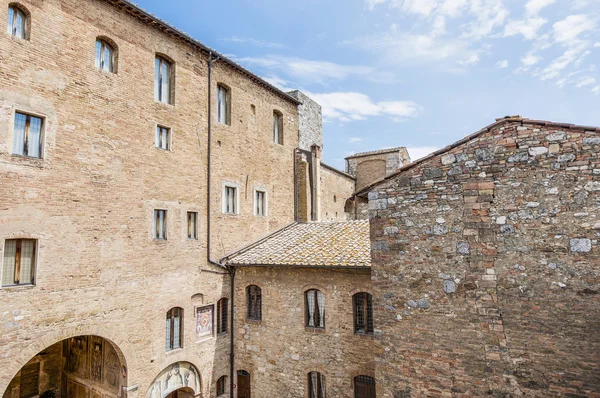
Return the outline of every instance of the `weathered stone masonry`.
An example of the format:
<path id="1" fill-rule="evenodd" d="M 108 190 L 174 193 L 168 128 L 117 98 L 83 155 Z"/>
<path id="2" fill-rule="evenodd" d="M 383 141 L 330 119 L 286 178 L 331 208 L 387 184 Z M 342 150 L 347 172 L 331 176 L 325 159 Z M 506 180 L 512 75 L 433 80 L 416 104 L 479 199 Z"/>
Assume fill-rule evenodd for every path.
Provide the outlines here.
<path id="1" fill-rule="evenodd" d="M 369 199 L 376 309 L 375 317 L 379 335 L 376 348 L 378 391 L 379 397 L 442 396 L 600 396 L 600 337 L 599 285 L 600 281 L 600 135 L 598 129 L 515 118 L 503 119 L 454 145 L 410 166 L 370 188 Z"/>

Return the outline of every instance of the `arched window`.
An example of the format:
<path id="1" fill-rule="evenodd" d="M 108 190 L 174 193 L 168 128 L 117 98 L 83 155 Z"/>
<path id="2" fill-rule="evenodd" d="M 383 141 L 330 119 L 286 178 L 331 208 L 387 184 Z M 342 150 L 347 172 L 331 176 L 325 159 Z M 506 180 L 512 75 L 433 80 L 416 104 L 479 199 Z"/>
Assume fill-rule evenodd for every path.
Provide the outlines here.
<path id="1" fill-rule="evenodd" d="M 95 57 L 95 66 L 100 70 L 113 73 L 116 71 L 116 54 L 115 47 L 106 40 L 101 38 L 96 38 Z"/>
<path id="2" fill-rule="evenodd" d="M 231 93 L 230 89 L 226 86 L 222 84 L 217 84 L 217 119 L 218 123 L 222 124 L 231 125 Z"/>
<path id="3" fill-rule="evenodd" d="M 284 143 L 283 130 L 283 115 L 278 111 L 276 109 L 273 113 L 273 138 L 275 143 L 278 144 L 283 145 Z"/>
<path id="4" fill-rule="evenodd" d="M 172 83 L 173 77 L 173 63 L 165 58 L 157 55 L 155 58 L 155 100 L 159 102 L 171 104 L 173 103 Z"/>
<path id="5" fill-rule="evenodd" d="M 167 312 L 166 319 L 166 350 L 168 351 L 182 347 L 183 316 L 183 308 L 176 307 L 171 309 Z"/>
<path id="6" fill-rule="evenodd" d="M 306 326 L 314 328 L 325 328 L 325 312 L 324 301 L 325 301 L 323 293 L 320 290 L 312 289 L 305 292 L 306 316 Z"/>
<path id="7" fill-rule="evenodd" d="M 262 320 L 262 304 L 261 289 L 257 285 L 252 285 L 247 288 L 248 311 L 247 315 L 247 319 L 252 320 Z"/>
<path id="8" fill-rule="evenodd" d="M 368 376 L 361 375 L 354 378 L 354 398 L 376 398 L 376 389 L 375 378 Z"/>
<path id="9" fill-rule="evenodd" d="M 228 317 L 228 298 L 223 298 L 218 301 L 217 306 L 217 333 L 227 333 Z"/>
<path id="10" fill-rule="evenodd" d="M 221 397 L 220 396 L 225 394 L 226 392 L 226 390 L 227 376 L 221 376 L 217 381 L 216 389 L 217 397 Z"/>
<path id="11" fill-rule="evenodd" d="M 373 320 L 372 299 L 372 295 L 368 293 L 362 292 L 354 295 L 353 298 L 354 324 L 354 331 L 358 334 L 373 334 Z"/>
<path id="12" fill-rule="evenodd" d="M 326 398 L 326 383 L 325 376 L 318 372 L 309 372 L 308 375 L 308 387 L 309 395 L 308 393 L 309 398 Z"/>
<path id="13" fill-rule="evenodd" d="M 7 31 L 11 36 L 27 40 L 28 38 L 28 25 L 29 21 L 28 14 L 23 8 L 14 4 L 11 4 L 8 9 L 8 18 Z"/>

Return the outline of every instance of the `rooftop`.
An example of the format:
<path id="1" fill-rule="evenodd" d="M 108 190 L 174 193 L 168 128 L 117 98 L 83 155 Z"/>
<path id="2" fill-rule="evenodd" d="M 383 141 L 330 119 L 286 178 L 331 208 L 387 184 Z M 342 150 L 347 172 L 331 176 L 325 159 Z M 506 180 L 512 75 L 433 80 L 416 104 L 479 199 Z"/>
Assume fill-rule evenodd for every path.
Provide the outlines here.
<path id="1" fill-rule="evenodd" d="M 347 157 L 344 159 L 349 159 L 359 157 L 373 155 L 378 154 L 382 154 L 386 153 L 395 152 L 405 149 L 405 147 L 396 147 L 392 148 L 388 148 L 370 151 L 364 152 L 360 152 Z"/>
<path id="2" fill-rule="evenodd" d="M 245 248 L 221 260 L 228 265 L 241 266 L 284 266 L 307 267 L 342 267 L 363 268 L 370 267 L 371 259 L 369 221 L 365 220 L 358 221 L 294 223 Z"/>

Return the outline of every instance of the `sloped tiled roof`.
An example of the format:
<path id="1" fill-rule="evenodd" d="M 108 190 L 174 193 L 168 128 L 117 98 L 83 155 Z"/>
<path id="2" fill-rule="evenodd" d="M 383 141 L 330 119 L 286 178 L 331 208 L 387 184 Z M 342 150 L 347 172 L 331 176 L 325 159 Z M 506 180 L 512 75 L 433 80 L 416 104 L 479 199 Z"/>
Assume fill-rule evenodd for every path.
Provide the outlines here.
<path id="1" fill-rule="evenodd" d="M 371 155 L 381 154 L 400 151 L 401 150 L 406 148 L 404 147 L 396 147 L 392 148 L 387 148 L 376 150 L 356 153 L 345 158 L 345 159 L 349 159 L 359 157 Z"/>
<path id="2" fill-rule="evenodd" d="M 228 265 L 302 266 L 313 267 L 370 267 L 371 258 L 370 253 L 369 221 L 364 219 L 359 221 L 295 223 L 224 259 Z"/>

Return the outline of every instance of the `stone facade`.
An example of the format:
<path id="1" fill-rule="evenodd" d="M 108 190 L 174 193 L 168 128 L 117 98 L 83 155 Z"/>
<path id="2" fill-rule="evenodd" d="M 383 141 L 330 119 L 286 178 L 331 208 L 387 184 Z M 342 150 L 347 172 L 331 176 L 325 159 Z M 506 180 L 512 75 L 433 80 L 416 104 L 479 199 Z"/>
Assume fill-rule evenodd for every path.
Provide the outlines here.
<path id="1" fill-rule="evenodd" d="M 331 167 L 321 163 L 321 220 L 326 221 L 341 221 L 354 219 L 351 206 L 346 206 L 346 201 L 354 195 L 355 187 L 355 178 L 347 174 L 341 172 Z"/>
<path id="2" fill-rule="evenodd" d="M 412 164 L 387 180 L 368 189 L 371 229 L 375 310 L 378 396 L 384 398 L 431 396 L 534 396 L 600 397 L 600 376 L 597 370 L 600 359 L 599 319 L 600 257 L 600 129 L 535 121 L 514 117 L 499 120 L 494 124 L 435 154 Z"/>
<path id="3" fill-rule="evenodd" d="M 299 139 L 298 148 L 305 151 L 310 151 L 312 146 L 315 145 L 323 149 L 322 117 L 321 106 L 300 91 L 296 90 L 288 93 L 302 103 L 298 107 L 298 117 Z"/>
<path id="4" fill-rule="evenodd" d="M 410 157 L 406 148 L 402 147 L 358 153 L 346 158 L 346 173 L 356 177 L 356 191 L 360 190 L 364 188 L 368 185 L 385 177 L 393 173 L 403 166 L 410 163 Z"/>

